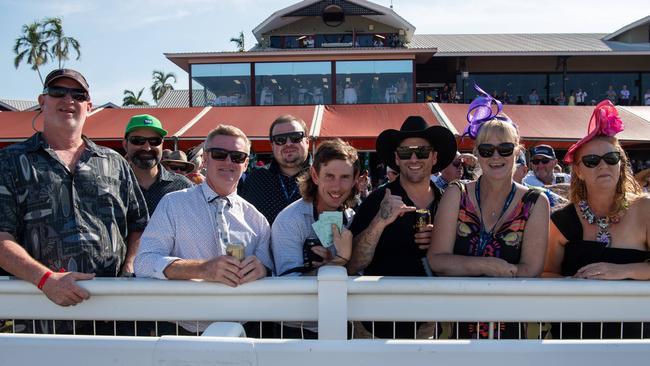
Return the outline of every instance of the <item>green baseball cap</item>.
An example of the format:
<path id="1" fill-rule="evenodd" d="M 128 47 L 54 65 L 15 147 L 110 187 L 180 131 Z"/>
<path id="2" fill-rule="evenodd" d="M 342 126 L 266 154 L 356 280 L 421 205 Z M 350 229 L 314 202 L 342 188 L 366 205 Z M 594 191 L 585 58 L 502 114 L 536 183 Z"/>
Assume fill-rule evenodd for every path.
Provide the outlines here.
<path id="1" fill-rule="evenodd" d="M 166 136 L 168 132 L 163 128 L 161 123 L 156 117 L 146 114 L 141 115 L 136 115 L 131 118 L 127 124 L 125 132 L 125 136 L 129 134 L 133 130 L 139 128 L 148 128 L 156 131 L 162 137 Z"/>

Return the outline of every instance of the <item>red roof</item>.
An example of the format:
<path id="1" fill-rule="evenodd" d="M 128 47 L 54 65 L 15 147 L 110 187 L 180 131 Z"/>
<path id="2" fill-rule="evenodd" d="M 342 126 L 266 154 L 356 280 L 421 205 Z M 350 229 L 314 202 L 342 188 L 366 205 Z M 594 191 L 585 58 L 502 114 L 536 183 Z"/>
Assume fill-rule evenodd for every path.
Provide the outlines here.
<path id="1" fill-rule="evenodd" d="M 318 137 L 322 139 L 337 137 L 344 138 L 357 148 L 363 150 L 375 150 L 375 142 L 378 135 L 385 129 L 399 129 L 406 118 L 412 115 L 420 115 L 431 125 L 440 125 L 428 104 L 419 103 L 411 104 L 375 104 L 353 105 L 327 105 L 324 112 Z"/>

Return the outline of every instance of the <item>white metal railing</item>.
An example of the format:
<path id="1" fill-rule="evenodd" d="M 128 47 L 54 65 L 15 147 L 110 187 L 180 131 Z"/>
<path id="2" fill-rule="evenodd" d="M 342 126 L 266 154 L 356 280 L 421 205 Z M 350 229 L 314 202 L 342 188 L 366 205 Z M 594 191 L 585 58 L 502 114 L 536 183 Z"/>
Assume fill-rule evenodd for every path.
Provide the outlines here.
<path id="1" fill-rule="evenodd" d="M 318 321 L 320 339 L 315 341 L 212 337 L 217 334 L 235 336 L 241 333 L 241 328 L 221 324 L 201 337 L 170 337 L 76 336 L 17 334 L 0 334 L 0 364 L 39 364 L 52 359 L 66 359 L 69 365 L 184 365 L 189 364 L 306 365 L 357 364 L 389 365 L 407 362 L 411 365 L 429 364 L 440 362 L 457 364 L 474 362 L 514 365 L 584 364 L 607 365 L 618 362 L 645 363 L 650 356 L 650 340 L 434 340 L 347 340 L 347 325 L 352 321 L 414 321 L 423 322 L 492 321 L 509 322 L 550 321 L 641 322 L 650 320 L 650 283 L 642 281 L 597 281 L 566 279 L 421 278 L 348 277 L 342 267 L 323 267 L 317 277 L 264 279 L 235 288 L 219 284 L 196 281 L 163 281 L 152 279 L 99 278 L 78 283 L 91 293 L 91 299 L 73 307 L 61 307 L 53 304 L 31 284 L 8 277 L 0 277 L 0 319 L 119 320 L 254 321 Z"/>

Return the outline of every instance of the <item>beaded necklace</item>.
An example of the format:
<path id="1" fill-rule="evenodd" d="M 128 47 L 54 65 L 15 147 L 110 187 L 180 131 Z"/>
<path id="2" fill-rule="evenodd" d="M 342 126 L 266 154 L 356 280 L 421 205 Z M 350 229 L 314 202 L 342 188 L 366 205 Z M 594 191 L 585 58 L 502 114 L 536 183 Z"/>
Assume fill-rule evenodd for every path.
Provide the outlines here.
<path id="1" fill-rule="evenodd" d="M 619 222 L 625 211 L 621 211 L 613 216 L 606 216 L 598 217 L 592 210 L 586 200 L 581 200 L 578 205 L 584 219 L 590 224 L 596 223 L 598 227 L 598 231 L 596 235 L 596 241 L 602 243 L 607 247 L 611 246 L 612 237 L 609 229 L 610 222 L 614 224 Z M 627 209 L 627 203 L 623 206 Z"/>

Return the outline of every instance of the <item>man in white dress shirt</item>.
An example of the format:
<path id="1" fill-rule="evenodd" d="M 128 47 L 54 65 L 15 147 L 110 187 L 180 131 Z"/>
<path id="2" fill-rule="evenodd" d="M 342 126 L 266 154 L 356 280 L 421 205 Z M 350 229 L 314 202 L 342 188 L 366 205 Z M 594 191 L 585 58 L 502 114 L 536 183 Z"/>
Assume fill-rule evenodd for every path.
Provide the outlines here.
<path id="1" fill-rule="evenodd" d="M 272 271 L 273 265 L 269 250 L 270 227 L 264 216 L 252 205 L 237 195 L 236 187 L 240 177 L 247 167 L 250 142 L 242 131 L 233 126 L 219 125 L 206 137 L 204 158 L 207 164 L 207 181 L 194 187 L 168 194 L 160 202 L 142 237 L 135 263 L 136 277 L 152 277 L 162 279 L 200 279 L 222 283 L 233 287 L 262 278 Z M 241 260 L 226 254 L 227 244 L 244 244 L 245 259 Z"/>

